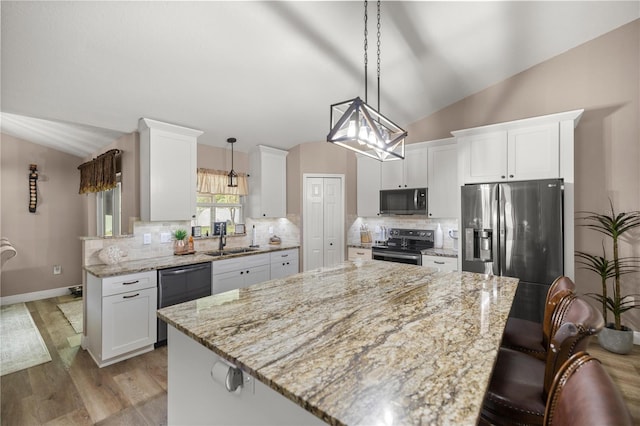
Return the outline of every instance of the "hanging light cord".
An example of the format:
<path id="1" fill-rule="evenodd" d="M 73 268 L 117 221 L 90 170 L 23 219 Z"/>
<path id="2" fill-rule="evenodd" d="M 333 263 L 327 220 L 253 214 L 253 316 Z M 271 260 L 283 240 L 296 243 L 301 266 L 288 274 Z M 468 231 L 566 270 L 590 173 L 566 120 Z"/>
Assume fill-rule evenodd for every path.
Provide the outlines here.
<path id="1" fill-rule="evenodd" d="M 380 112 L 380 63 L 381 65 L 380 56 L 380 48 L 381 44 L 380 39 L 381 32 L 380 31 L 381 25 L 380 16 L 381 18 L 380 8 L 381 2 L 378 0 L 377 3 L 377 92 L 378 108 L 378 112 Z"/>
<path id="2" fill-rule="evenodd" d="M 364 2 L 364 72 L 365 80 L 364 78 L 365 88 L 365 103 L 367 103 L 367 74 L 368 56 L 367 52 L 368 48 L 368 31 L 367 27 L 368 21 L 368 15 L 367 13 L 368 1 L 366 0 Z"/>

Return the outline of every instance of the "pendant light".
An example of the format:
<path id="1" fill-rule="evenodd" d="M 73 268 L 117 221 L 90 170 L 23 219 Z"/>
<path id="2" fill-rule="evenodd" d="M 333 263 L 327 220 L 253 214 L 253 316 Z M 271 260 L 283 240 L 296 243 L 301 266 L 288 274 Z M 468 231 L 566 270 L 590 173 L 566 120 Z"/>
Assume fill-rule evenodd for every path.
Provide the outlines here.
<path id="1" fill-rule="evenodd" d="M 364 0 L 364 63 L 365 85 L 365 101 L 359 97 L 330 106 L 330 131 L 327 137 L 327 141 L 381 161 L 405 159 L 404 141 L 408 133 L 392 121 L 380 113 L 380 1 L 377 2 L 377 74 L 378 110 L 367 104 L 367 67 L 368 63 L 367 50 L 368 46 L 367 35 L 367 23 L 368 19 L 367 10 L 368 2 Z"/>
<path id="2" fill-rule="evenodd" d="M 228 137 L 227 142 L 231 144 L 231 169 L 229 173 L 228 174 L 228 187 L 237 187 L 238 185 L 238 176 L 236 172 L 234 171 L 233 166 L 234 163 L 233 150 L 234 143 L 236 142 L 236 138 L 229 138 Z"/>

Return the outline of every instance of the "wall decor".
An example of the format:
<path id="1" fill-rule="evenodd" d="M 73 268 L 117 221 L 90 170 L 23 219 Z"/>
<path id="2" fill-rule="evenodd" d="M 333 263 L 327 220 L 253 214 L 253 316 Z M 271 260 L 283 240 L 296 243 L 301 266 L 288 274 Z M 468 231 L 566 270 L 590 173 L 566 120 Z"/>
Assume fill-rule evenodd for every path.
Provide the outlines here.
<path id="1" fill-rule="evenodd" d="M 30 164 L 29 169 L 30 169 L 29 178 L 29 191 L 30 195 L 29 200 L 29 212 L 34 213 L 36 212 L 37 202 L 37 188 L 38 172 L 36 164 Z"/>

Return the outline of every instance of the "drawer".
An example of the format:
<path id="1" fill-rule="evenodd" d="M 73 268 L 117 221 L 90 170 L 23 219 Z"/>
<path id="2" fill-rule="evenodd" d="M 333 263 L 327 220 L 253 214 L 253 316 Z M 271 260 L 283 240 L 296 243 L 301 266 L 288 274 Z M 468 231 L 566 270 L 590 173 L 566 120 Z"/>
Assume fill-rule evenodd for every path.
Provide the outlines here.
<path id="1" fill-rule="evenodd" d="M 371 249 L 365 248 L 349 247 L 348 250 L 348 260 L 365 259 L 372 259 L 372 254 Z"/>
<path id="2" fill-rule="evenodd" d="M 298 249 L 292 249 L 290 250 L 285 250 L 273 252 L 270 253 L 270 263 L 281 263 L 284 261 L 293 262 L 297 263 L 298 259 Z"/>
<path id="3" fill-rule="evenodd" d="M 249 268 L 257 266 L 268 265 L 270 262 L 270 258 L 269 253 L 241 256 L 228 259 L 216 260 L 212 261 L 212 268 L 213 274 L 217 274 Z"/>
<path id="4" fill-rule="evenodd" d="M 442 256 L 436 256 L 422 255 L 422 266 L 436 268 L 441 271 L 457 271 L 457 258 L 446 257 Z"/>
<path id="5" fill-rule="evenodd" d="M 146 272 L 111 277 L 103 278 L 102 281 L 102 296 L 107 296 L 150 288 L 155 288 L 157 284 L 157 273 L 155 270 Z"/>

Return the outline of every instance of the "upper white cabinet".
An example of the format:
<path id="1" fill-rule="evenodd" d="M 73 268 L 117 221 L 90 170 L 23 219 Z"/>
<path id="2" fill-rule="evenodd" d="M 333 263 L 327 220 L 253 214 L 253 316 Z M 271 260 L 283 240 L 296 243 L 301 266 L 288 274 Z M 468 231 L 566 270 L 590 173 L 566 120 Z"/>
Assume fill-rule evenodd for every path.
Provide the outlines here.
<path id="1" fill-rule="evenodd" d="M 140 142 L 140 212 L 142 221 L 190 220 L 195 217 L 196 203 L 197 161 L 197 138 L 204 132 L 144 118 L 140 118 L 139 122 Z"/>
<path id="2" fill-rule="evenodd" d="M 286 157 L 289 152 L 282 150 L 260 145 L 259 145 L 249 153 L 250 169 L 248 181 L 249 183 L 249 217 L 286 217 Z"/>
<path id="3" fill-rule="evenodd" d="M 458 194 L 459 190 L 457 181 L 458 177 L 457 168 L 458 163 L 457 150 L 457 146 L 454 139 L 451 137 L 446 145 L 432 146 L 428 147 L 428 216 L 431 218 L 450 218 L 457 217 L 459 213 L 458 204 Z"/>
<path id="4" fill-rule="evenodd" d="M 462 163 L 463 183 L 476 183 L 510 181 L 555 178 L 560 177 L 560 133 L 559 122 L 553 122 L 535 125 L 523 126 L 503 130 L 460 136 L 458 140 Z"/>
<path id="5" fill-rule="evenodd" d="M 405 160 L 381 162 L 381 189 L 416 188 L 423 188 L 428 186 L 428 176 L 427 167 L 428 149 L 426 144 L 422 143 L 418 143 L 405 146 Z"/>
<path id="6" fill-rule="evenodd" d="M 361 217 L 370 217 L 379 215 L 379 198 L 381 178 L 381 162 L 372 158 L 358 154 L 357 159 L 357 214 Z M 400 163 L 398 160 L 391 163 Z"/>

